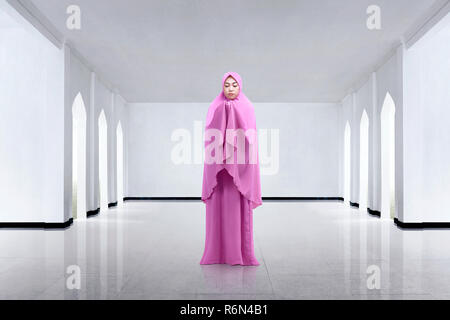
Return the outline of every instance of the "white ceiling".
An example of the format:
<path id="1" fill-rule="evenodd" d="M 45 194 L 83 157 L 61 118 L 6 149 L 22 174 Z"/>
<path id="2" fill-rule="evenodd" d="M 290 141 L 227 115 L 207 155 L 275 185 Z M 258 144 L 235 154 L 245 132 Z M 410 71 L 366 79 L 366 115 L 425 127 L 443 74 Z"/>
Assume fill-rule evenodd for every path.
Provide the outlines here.
<path id="1" fill-rule="evenodd" d="M 0 29 L 9 28 L 17 28 L 21 26 L 11 17 L 5 12 L 3 11 L 1 7 L 0 8 Z"/>
<path id="2" fill-rule="evenodd" d="M 210 102 L 219 92 L 222 75 L 227 71 L 236 71 L 242 76 L 245 94 L 254 102 L 339 102 L 354 84 L 374 69 L 399 42 L 401 37 L 428 14 L 437 0 L 288 0 L 280 1 L 256 0 L 21 0 L 25 3 L 31 2 L 106 80 L 114 86 L 128 102 Z M 82 29 L 77 31 L 66 29 L 66 8 L 73 4 L 80 5 L 82 16 Z M 382 31 L 371 31 L 366 28 L 367 7 L 375 3 L 381 7 Z"/>

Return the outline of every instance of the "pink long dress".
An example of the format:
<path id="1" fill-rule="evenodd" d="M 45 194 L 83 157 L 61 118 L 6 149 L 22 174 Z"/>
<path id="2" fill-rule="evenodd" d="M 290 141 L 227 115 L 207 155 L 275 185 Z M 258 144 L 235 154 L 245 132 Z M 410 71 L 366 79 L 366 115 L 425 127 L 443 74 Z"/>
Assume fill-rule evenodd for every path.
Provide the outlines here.
<path id="1" fill-rule="evenodd" d="M 240 84 L 240 94 L 233 100 L 228 100 L 222 92 L 213 102 L 208 111 L 205 134 L 205 159 L 203 181 L 202 200 L 206 206 L 206 232 L 204 253 L 199 264 L 222 264 L 255 266 L 259 265 L 254 253 L 253 228 L 253 210 L 262 204 L 261 197 L 259 162 L 257 149 L 256 126 L 253 107 L 242 91 L 242 81 L 238 73 L 230 72 L 224 75 L 222 85 L 230 75 Z M 240 141 L 237 136 L 228 138 L 226 130 L 240 129 L 248 133 Z M 222 134 L 219 138 L 210 139 L 206 133 L 211 129 Z M 238 150 L 241 146 L 245 146 L 245 161 L 239 161 Z M 211 155 L 216 161 L 212 162 L 205 160 Z"/>

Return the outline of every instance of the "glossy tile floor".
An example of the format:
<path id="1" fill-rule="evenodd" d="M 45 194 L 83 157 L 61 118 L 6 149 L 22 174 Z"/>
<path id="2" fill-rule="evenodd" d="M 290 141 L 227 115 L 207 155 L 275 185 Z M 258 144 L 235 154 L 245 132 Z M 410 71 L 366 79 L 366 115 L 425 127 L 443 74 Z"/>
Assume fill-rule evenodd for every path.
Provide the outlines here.
<path id="1" fill-rule="evenodd" d="M 389 220 L 381 220 L 337 201 L 322 202 L 306 201 L 265 201 L 263 205 L 254 211 L 254 235 L 256 257 L 262 265 L 255 267 L 216 265 L 199 266 L 204 246 L 204 204 L 199 201 L 130 201 L 121 206 L 113 208 L 87 220 L 78 220 L 67 230 L 42 230 L 0 229 L 0 299 L 450 299 L 450 230 L 400 230 Z M 69 289 L 73 278 L 71 265 L 80 271 L 80 289 Z M 370 285 L 376 283 L 379 278 L 380 289 L 369 289 Z"/>

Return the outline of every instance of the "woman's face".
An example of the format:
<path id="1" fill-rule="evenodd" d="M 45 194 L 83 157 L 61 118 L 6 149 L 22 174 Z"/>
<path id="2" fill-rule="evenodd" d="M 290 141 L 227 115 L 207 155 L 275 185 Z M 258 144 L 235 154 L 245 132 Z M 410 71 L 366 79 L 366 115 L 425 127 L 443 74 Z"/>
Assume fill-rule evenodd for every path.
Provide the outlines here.
<path id="1" fill-rule="evenodd" d="M 224 93 L 227 98 L 231 100 L 236 98 L 239 94 L 240 88 L 238 82 L 231 76 L 229 76 L 225 81 L 223 89 Z"/>

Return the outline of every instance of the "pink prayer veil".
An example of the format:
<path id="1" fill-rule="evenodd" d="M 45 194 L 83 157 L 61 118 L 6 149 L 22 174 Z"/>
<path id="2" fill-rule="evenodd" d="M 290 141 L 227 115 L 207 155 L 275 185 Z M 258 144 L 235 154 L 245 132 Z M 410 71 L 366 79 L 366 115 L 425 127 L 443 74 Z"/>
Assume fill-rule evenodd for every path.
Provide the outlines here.
<path id="1" fill-rule="evenodd" d="M 203 176 L 202 201 L 205 202 L 212 194 L 217 183 L 217 174 L 222 170 L 227 170 L 232 177 L 235 185 L 241 194 L 249 201 L 252 210 L 262 204 L 261 196 L 260 175 L 257 134 L 255 115 L 253 106 L 243 92 L 242 80 L 238 73 L 232 72 L 226 72 L 222 79 L 222 91 L 211 103 L 208 110 L 205 129 L 205 156 Z M 226 80 L 230 75 L 239 83 L 240 91 L 237 97 L 231 100 L 225 96 L 223 89 Z"/>

